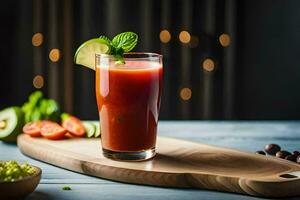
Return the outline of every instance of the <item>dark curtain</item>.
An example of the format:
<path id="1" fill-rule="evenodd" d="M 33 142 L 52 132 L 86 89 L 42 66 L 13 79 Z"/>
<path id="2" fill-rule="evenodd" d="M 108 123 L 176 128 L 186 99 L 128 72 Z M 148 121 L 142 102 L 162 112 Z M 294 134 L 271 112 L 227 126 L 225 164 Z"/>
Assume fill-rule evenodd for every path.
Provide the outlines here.
<path id="1" fill-rule="evenodd" d="M 300 119 L 299 89 L 300 71 L 297 58 L 298 52 L 300 15 L 296 8 L 300 6 L 300 1 L 292 0 L 284 1 L 276 0 L 248 1 L 225 0 L 65 0 L 19 0 L 15 1 L 3 1 L 1 8 L 1 38 L 3 39 L 0 56 L 2 60 L 0 64 L 0 109 L 10 105 L 22 105 L 29 93 L 39 87 L 46 95 L 59 101 L 63 110 L 73 113 L 84 119 L 98 119 L 95 96 L 93 71 L 73 64 L 73 56 L 77 47 L 86 40 L 103 35 L 111 37 L 122 31 L 133 31 L 139 33 L 140 39 L 135 51 L 149 51 L 164 54 L 164 90 L 161 109 L 161 119 Z M 42 34 L 42 43 L 38 43 L 41 39 L 37 33 Z"/>

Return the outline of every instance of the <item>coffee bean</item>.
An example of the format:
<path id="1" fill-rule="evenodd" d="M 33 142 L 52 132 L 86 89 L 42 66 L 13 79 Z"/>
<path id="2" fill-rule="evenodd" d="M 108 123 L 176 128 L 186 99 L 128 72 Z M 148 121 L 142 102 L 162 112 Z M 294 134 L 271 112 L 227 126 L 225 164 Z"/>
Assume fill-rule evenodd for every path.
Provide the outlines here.
<path id="1" fill-rule="evenodd" d="M 267 154 L 263 151 L 256 151 L 255 153 L 258 154 L 265 155 Z"/>
<path id="2" fill-rule="evenodd" d="M 292 155 L 288 155 L 284 158 L 287 160 L 291 161 L 296 162 L 297 159 L 298 158 Z"/>
<path id="3" fill-rule="evenodd" d="M 294 151 L 293 154 L 296 158 L 299 156 L 300 156 L 300 152 L 298 151 Z"/>
<path id="4" fill-rule="evenodd" d="M 279 145 L 275 144 L 269 144 L 265 146 L 265 152 L 266 152 L 270 155 L 275 155 L 279 150 L 280 152 L 281 148 Z"/>
<path id="5" fill-rule="evenodd" d="M 279 151 L 276 153 L 276 157 L 284 159 L 285 158 L 287 157 L 285 156 L 291 155 L 291 153 L 287 151 L 281 150 L 283 151 Z"/>

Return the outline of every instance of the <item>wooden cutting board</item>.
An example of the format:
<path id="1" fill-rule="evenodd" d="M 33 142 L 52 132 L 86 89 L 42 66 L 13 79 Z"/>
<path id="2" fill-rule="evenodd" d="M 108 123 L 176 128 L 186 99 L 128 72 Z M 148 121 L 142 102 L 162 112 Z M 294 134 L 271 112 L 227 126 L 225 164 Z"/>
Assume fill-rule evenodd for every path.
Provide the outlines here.
<path id="1" fill-rule="evenodd" d="M 140 162 L 121 162 L 103 158 L 100 143 L 100 139 L 87 139 L 83 138 L 52 141 L 41 138 L 33 138 L 23 134 L 18 137 L 18 145 L 22 153 L 36 159 L 67 169 L 85 174 L 118 181 L 139 184 L 172 187 L 209 189 L 213 190 L 231 192 L 266 197 L 275 197 L 300 196 L 300 165 L 281 159 L 249 153 L 197 143 L 165 137 L 158 137 L 157 146 L 157 156 L 151 160 Z"/>

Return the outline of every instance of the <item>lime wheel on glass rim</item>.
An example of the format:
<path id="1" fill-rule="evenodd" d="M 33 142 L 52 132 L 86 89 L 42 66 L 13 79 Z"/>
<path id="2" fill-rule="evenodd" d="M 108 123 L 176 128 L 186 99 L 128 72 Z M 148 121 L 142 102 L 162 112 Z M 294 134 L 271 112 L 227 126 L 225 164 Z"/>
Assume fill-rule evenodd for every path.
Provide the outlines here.
<path id="1" fill-rule="evenodd" d="M 95 54 L 108 54 L 110 51 L 110 47 L 108 43 L 104 40 L 100 38 L 93 38 L 95 39 L 91 39 L 83 43 L 77 50 L 75 54 L 74 59 L 75 63 L 78 64 L 85 66 L 91 69 L 95 70 Z"/>
<path id="2" fill-rule="evenodd" d="M 105 54 L 112 55 L 116 60 L 116 64 L 126 64 L 124 59 L 123 54 L 129 52 L 136 46 L 138 39 L 138 35 L 133 32 L 124 32 L 117 35 L 111 40 L 107 37 L 102 35 L 98 38 L 91 39 L 83 43 L 77 50 L 74 57 L 74 62 L 89 68 L 95 70 L 95 54 Z"/>

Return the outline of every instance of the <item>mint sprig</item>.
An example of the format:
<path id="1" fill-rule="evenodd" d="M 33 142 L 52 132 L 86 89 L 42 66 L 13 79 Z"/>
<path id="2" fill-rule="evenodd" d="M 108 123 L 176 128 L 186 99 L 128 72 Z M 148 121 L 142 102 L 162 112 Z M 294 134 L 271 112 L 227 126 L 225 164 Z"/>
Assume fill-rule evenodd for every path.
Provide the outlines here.
<path id="1" fill-rule="evenodd" d="M 109 54 L 114 56 L 114 57 L 116 60 L 116 64 L 125 64 L 125 61 L 123 55 L 124 53 L 129 52 L 136 46 L 138 40 L 138 36 L 136 33 L 132 32 L 124 32 L 117 35 L 111 40 L 107 37 L 105 36 L 100 36 L 99 39 L 101 39 L 102 42 L 110 46 L 110 50 Z"/>
<path id="2" fill-rule="evenodd" d="M 132 32 L 123 32 L 125 33 L 121 33 L 115 36 L 112 41 L 112 45 L 117 49 L 121 49 L 125 52 L 129 52 L 130 51 L 136 46 L 138 38 L 137 34 Z"/>
<path id="3" fill-rule="evenodd" d="M 104 42 L 104 43 L 111 44 L 111 40 L 107 37 L 102 35 L 103 36 L 101 36 L 98 38 Z"/>

